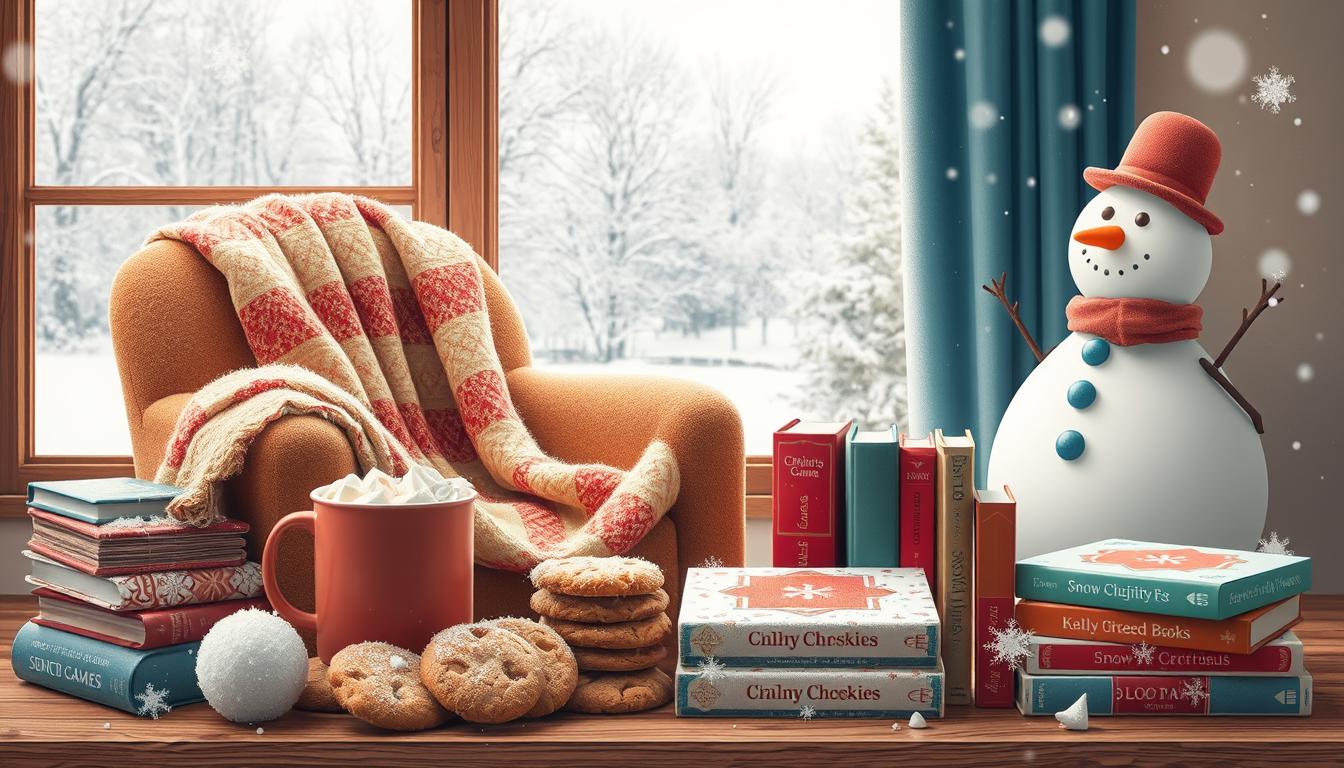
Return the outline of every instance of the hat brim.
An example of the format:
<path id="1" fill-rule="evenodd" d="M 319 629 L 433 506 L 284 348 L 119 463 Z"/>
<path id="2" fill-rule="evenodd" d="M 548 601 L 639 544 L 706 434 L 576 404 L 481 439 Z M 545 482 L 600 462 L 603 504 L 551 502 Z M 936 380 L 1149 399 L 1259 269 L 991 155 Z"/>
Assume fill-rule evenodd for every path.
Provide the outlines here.
<path id="1" fill-rule="evenodd" d="M 1224 225 L 1218 217 L 1196 200 L 1172 188 L 1150 179 L 1124 170 L 1089 167 L 1083 171 L 1083 179 L 1099 192 L 1116 185 L 1130 187 L 1155 196 L 1169 203 L 1203 226 L 1210 235 L 1218 235 L 1223 231 Z"/>

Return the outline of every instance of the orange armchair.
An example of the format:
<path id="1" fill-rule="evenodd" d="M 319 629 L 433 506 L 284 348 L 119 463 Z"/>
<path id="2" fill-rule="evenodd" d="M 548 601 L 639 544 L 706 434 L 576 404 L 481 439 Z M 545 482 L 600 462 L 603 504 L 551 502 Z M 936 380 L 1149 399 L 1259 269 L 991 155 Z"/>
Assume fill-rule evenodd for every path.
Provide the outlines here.
<path id="1" fill-rule="evenodd" d="M 731 402 L 711 388 L 677 379 L 562 374 L 534 368 L 520 313 L 495 273 L 481 262 L 493 339 L 517 409 L 543 449 L 562 460 L 631 467 L 648 442 L 659 437 L 672 448 L 680 465 L 681 491 L 671 510 L 632 552 L 663 567 L 675 619 L 685 570 L 712 556 L 729 565 L 742 565 L 744 534 L 744 448 L 740 417 Z M 162 460 L 169 435 L 182 408 L 198 388 L 227 371 L 256 365 L 233 309 L 225 281 L 193 248 L 178 241 L 159 240 L 146 246 L 122 265 L 111 288 L 110 321 L 138 477 L 152 477 Z M 226 483 L 224 491 L 228 514 L 250 522 L 249 557 L 259 561 L 263 543 L 275 522 L 289 512 L 309 508 L 308 492 L 357 469 L 354 455 L 341 429 L 315 416 L 287 416 L 276 421 L 251 445 L 243 472 Z M 523 575 L 476 567 L 477 617 L 527 613 L 531 588 Z M 287 596 L 299 607 L 312 610 L 312 542 L 295 533 L 282 544 L 279 578 Z"/>

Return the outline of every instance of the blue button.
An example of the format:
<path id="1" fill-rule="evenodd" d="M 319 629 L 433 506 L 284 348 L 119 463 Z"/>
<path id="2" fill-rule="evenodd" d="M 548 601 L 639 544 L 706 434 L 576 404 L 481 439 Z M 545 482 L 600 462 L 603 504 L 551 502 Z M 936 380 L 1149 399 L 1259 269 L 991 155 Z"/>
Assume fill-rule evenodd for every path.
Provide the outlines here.
<path id="1" fill-rule="evenodd" d="M 1088 365 L 1095 366 L 1101 365 L 1108 359 L 1110 351 L 1110 344 L 1104 339 L 1097 338 L 1087 341 L 1082 348 L 1082 358 Z"/>
<path id="2" fill-rule="evenodd" d="M 1067 392 L 1067 399 L 1069 404 L 1076 409 L 1084 409 L 1092 405 L 1096 398 L 1096 388 L 1089 380 L 1079 380 L 1071 384 Z"/>
<path id="3" fill-rule="evenodd" d="M 1065 461 L 1074 461 L 1084 453 L 1085 443 L 1083 436 L 1077 430 L 1066 430 L 1057 437 L 1056 444 L 1056 451 L 1058 456 Z"/>

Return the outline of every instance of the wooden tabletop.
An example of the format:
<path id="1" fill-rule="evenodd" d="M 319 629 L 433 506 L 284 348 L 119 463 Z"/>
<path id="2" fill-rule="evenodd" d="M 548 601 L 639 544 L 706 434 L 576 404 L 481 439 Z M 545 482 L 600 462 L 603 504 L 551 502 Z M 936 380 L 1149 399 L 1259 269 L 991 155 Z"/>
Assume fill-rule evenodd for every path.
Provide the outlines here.
<path id="1" fill-rule="evenodd" d="M 412 734 L 388 734 L 348 716 L 292 712 L 258 730 L 226 722 L 204 703 L 176 709 L 159 721 L 143 719 L 24 683 L 14 677 L 8 662 L 14 632 L 34 611 L 34 601 L 26 597 L 0 598 L 0 650 L 5 662 L 0 673 L 0 766 L 218 765 L 362 765 L 579 766 L 594 765 L 698 767 L 716 765 L 806 766 L 921 765 L 998 766 L 1020 764 L 1108 765 L 1270 763 L 1294 767 L 1344 761 L 1344 596 L 1307 596 L 1305 621 L 1295 629 L 1305 644 L 1307 666 L 1314 676 L 1314 714 L 1308 718 L 1094 717 L 1089 732 L 1063 732 L 1052 718 L 1024 718 L 1015 711 L 952 707 L 926 730 L 892 732 L 888 720 L 793 720 L 676 718 L 671 707 L 634 716 L 559 716 L 486 728 L 458 722 L 436 730 Z"/>

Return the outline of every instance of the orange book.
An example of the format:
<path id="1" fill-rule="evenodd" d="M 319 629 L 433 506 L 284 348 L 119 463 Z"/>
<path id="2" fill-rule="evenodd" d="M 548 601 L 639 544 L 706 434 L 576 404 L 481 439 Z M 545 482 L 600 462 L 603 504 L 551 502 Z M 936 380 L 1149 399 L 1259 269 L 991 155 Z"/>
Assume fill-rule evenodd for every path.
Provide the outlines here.
<path id="1" fill-rule="evenodd" d="M 974 661 L 972 673 L 975 706 L 1010 708 L 1015 705 L 1014 690 L 1014 671 L 1006 661 L 994 661 L 992 629 L 1003 630 L 1013 618 L 1014 605 L 1015 529 L 1016 503 L 1010 489 L 1006 486 L 1001 490 L 977 490 L 975 494 L 974 567 L 973 589 L 975 610 L 974 627 Z"/>
<path id="2" fill-rule="evenodd" d="M 1187 649 L 1244 654 L 1252 653 L 1300 621 L 1300 596 L 1296 596 L 1223 620 L 1198 619 L 1024 600 L 1017 602 L 1016 619 L 1022 627 L 1042 636 L 1183 648 Z"/>

